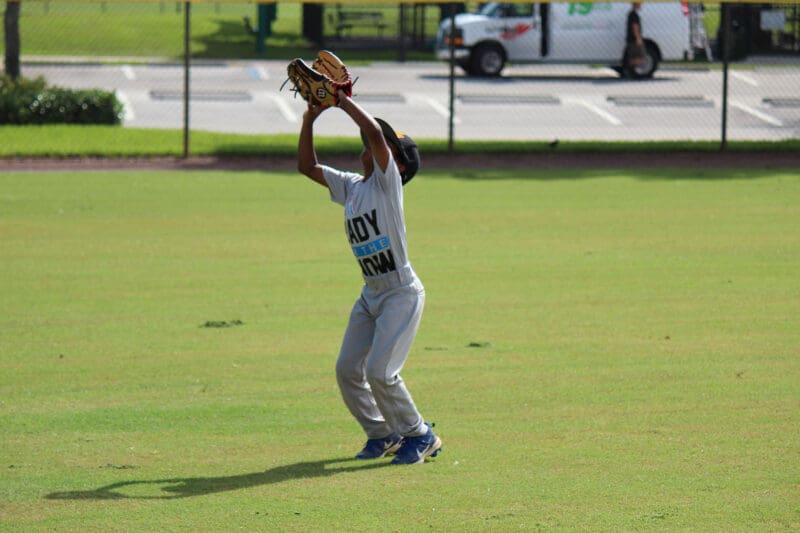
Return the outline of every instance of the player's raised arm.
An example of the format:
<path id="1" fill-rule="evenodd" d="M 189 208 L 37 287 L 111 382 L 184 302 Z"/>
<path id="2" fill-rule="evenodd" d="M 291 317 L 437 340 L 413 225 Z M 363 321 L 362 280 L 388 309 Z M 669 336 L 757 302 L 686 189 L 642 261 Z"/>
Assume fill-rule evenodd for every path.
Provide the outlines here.
<path id="1" fill-rule="evenodd" d="M 376 120 L 370 115 L 358 104 L 343 91 L 339 91 L 337 95 L 338 107 L 351 117 L 361 130 L 366 138 L 373 156 L 380 167 L 382 171 L 386 171 L 390 159 L 391 153 L 380 127 Z"/>
<path id="2" fill-rule="evenodd" d="M 325 108 L 320 106 L 309 103 L 307 110 L 304 114 L 299 138 L 298 149 L 298 171 L 321 185 L 329 187 L 325 179 L 314 148 L 313 129 L 313 123 Z"/>

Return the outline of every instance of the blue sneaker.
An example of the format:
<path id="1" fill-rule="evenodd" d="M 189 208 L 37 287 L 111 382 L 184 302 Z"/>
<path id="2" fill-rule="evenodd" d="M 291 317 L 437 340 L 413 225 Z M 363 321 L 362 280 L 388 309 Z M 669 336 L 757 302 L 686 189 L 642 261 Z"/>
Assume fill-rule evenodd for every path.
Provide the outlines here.
<path id="1" fill-rule="evenodd" d="M 392 460 L 392 464 L 419 464 L 424 463 L 426 457 L 435 457 L 442 448 L 442 441 L 439 437 L 435 435 L 430 424 L 426 423 L 428 430 L 425 435 L 414 437 L 405 437 L 400 447 L 396 453 L 396 457 Z"/>
<path id="2" fill-rule="evenodd" d="M 381 458 L 397 451 L 401 446 L 403 439 L 400 435 L 393 433 L 387 437 L 380 439 L 369 439 L 362 450 L 355 456 L 358 459 L 374 459 Z"/>

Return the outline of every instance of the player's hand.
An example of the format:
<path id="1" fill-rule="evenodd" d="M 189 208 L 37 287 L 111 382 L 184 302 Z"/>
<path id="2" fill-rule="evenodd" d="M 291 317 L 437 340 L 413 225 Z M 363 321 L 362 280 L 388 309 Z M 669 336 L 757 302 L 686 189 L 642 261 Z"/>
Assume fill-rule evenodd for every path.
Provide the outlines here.
<path id="1" fill-rule="evenodd" d="M 309 102 L 307 108 L 305 112 L 305 117 L 309 120 L 313 122 L 322 112 L 326 110 L 329 106 L 324 106 Z"/>

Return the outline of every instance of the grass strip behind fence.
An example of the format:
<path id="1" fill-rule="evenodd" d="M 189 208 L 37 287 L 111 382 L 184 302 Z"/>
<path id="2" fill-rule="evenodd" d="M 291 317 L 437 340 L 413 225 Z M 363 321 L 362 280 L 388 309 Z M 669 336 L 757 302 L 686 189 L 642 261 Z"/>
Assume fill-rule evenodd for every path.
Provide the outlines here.
<path id="1" fill-rule="evenodd" d="M 134 157 L 183 156 L 183 132 L 177 129 L 170 130 L 72 125 L 46 125 L 42 126 L 0 126 L 0 157 Z M 461 154 L 585 153 L 590 152 L 632 152 L 641 153 L 664 152 L 719 152 L 719 143 L 694 141 L 617 142 L 563 141 L 555 149 L 546 142 L 516 141 L 483 141 L 461 140 L 456 143 L 455 152 Z M 268 155 L 293 156 L 297 153 L 297 134 L 255 135 L 215 133 L 203 131 L 191 131 L 189 144 L 191 156 L 241 156 L 248 157 Z M 727 150 L 747 152 L 800 152 L 800 139 L 780 141 L 731 141 Z M 355 137 L 319 137 L 314 140 L 319 154 L 352 154 L 360 151 L 361 141 Z M 429 154 L 444 154 L 449 151 L 446 139 L 418 139 L 423 156 Z"/>

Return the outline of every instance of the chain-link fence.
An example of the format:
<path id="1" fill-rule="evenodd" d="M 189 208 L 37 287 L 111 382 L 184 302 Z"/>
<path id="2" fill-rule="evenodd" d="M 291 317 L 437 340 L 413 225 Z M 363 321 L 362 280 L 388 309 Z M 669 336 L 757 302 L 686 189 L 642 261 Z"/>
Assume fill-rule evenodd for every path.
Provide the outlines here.
<path id="1" fill-rule="evenodd" d="M 632 4 L 593 3 L 483 4 L 359 4 L 124 2 L 47 2 L 24 0 L 19 14 L 21 73 L 26 78 L 42 76 L 51 84 L 63 87 L 112 89 L 124 104 L 123 127 L 201 130 L 249 134 L 297 133 L 305 104 L 282 86 L 287 61 L 295 57 L 313 58 L 318 48 L 332 49 L 352 67 L 356 96 L 367 109 L 421 139 L 500 139 L 554 142 L 558 140 L 743 140 L 768 141 L 800 138 L 800 40 L 798 36 L 798 4 L 726 4 L 644 3 L 638 10 L 644 53 L 636 62 L 629 62 L 626 53 Z M 344 114 L 332 112 L 317 124 L 321 135 L 351 134 Z M 191 60 L 184 62 L 187 35 Z"/>

